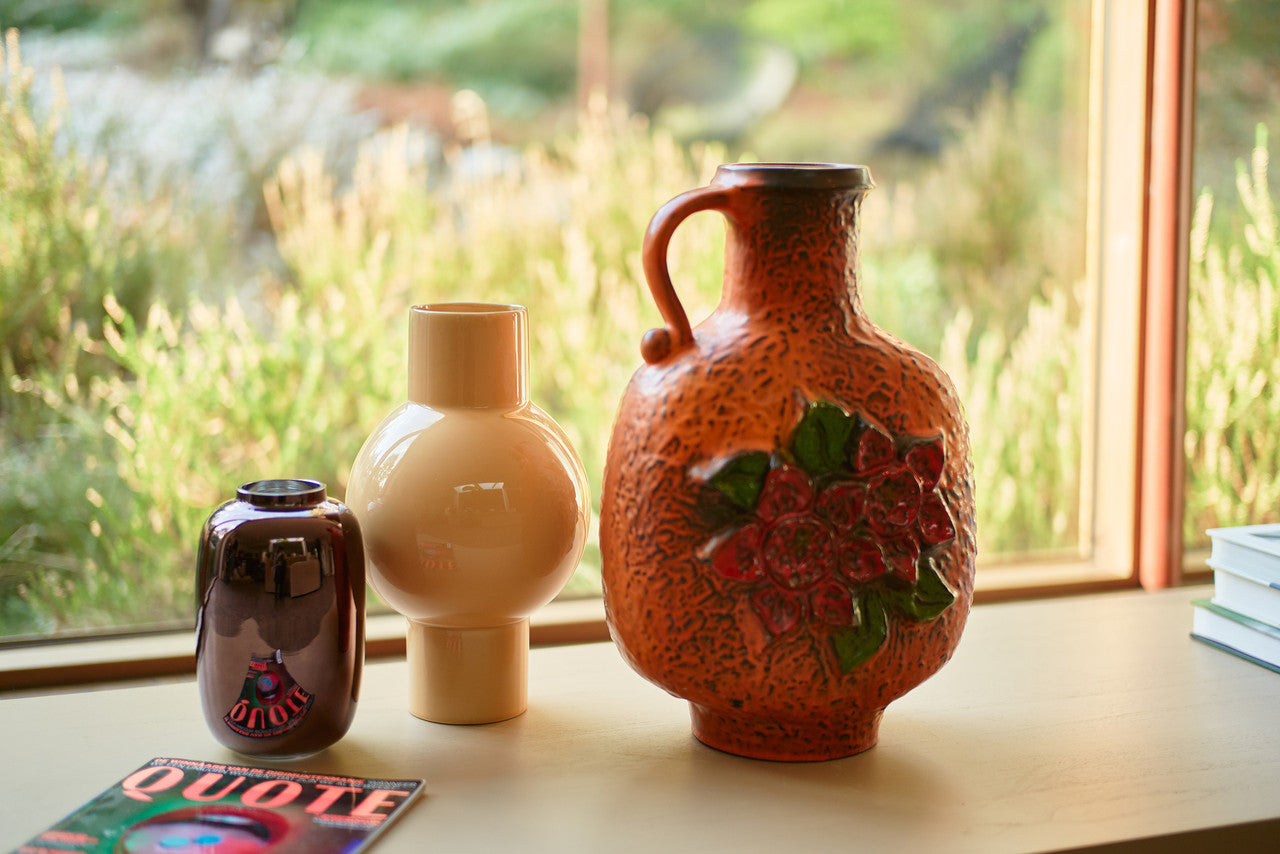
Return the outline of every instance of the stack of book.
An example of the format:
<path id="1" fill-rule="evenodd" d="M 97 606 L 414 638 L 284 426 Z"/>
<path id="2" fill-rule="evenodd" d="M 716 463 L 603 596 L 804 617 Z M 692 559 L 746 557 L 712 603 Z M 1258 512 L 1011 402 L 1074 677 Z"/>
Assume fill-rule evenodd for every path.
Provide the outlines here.
<path id="1" fill-rule="evenodd" d="M 1214 590 L 1212 598 L 1194 600 L 1192 637 L 1280 673 L 1280 523 L 1212 529 L 1208 531 L 1212 545 L 1208 563 L 1214 572 Z"/>

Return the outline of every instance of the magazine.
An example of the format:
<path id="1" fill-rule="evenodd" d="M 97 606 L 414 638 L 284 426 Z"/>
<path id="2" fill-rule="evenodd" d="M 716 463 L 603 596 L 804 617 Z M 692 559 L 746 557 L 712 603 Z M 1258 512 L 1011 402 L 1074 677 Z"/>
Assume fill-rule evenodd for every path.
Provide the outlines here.
<path id="1" fill-rule="evenodd" d="M 423 780 L 376 780 L 156 757 L 18 849 L 18 854 L 60 854 L 67 852 L 197 854 L 248 854 L 252 852 L 306 852 L 310 854 L 352 854 L 363 849 L 409 804 L 422 787 Z"/>

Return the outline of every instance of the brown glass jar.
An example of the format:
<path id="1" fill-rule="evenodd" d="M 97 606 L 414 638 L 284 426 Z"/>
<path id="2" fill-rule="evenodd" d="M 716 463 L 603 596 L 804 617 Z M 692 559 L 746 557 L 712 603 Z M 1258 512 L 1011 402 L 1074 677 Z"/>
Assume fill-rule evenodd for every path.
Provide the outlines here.
<path id="1" fill-rule="evenodd" d="M 352 723 L 358 698 L 364 651 L 364 556 L 358 521 L 345 505 L 327 498 L 323 483 L 302 478 L 255 481 L 239 487 L 236 498 L 218 508 L 204 526 L 198 558 L 197 679 L 205 718 L 217 741 L 239 753 L 261 758 L 290 759 L 314 753 L 340 740 Z"/>

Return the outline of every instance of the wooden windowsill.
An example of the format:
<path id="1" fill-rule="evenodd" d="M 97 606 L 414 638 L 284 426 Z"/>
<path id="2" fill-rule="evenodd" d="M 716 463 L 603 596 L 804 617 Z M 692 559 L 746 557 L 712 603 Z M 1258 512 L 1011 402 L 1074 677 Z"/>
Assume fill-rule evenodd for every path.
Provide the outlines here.
<path id="1" fill-rule="evenodd" d="M 194 673 L 194 631 L 185 630 L 124 637 L 49 643 L 0 650 L 0 692 L 27 691 L 82 684 Z M 602 600 L 589 598 L 552 602 L 531 618 L 531 645 L 539 647 L 607 640 Z M 405 618 L 394 613 L 370 616 L 366 622 L 366 659 L 373 660 L 405 656 Z"/>
<path id="2" fill-rule="evenodd" d="M 0 650 L 0 693 L 37 690 L 91 683 L 181 675 L 195 672 L 193 631 L 183 630 L 118 637 L 57 641 Z M 1078 560 L 981 566 L 976 579 L 975 604 L 1024 600 L 1133 589 L 1137 583 L 1133 576 L 1100 570 Z M 587 597 L 552 602 L 532 617 L 531 646 L 540 647 L 608 640 L 603 604 L 599 598 Z M 394 613 L 369 616 L 366 626 L 366 657 L 370 660 L 405 656 L 404 618 Z M 1202 583 L 1209 580 L 1207 573 L 1196 574 L 1191 567 L 1184 572 L 1187 583 Z M 1203 554 L 1193 564 L 1203 569 Z"/>

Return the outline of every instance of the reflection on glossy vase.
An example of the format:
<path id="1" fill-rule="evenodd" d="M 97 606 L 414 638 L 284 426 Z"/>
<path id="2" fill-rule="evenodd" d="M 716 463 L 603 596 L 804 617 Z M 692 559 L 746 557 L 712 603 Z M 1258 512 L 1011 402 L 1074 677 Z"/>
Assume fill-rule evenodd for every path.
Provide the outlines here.
<path id="1" fill-rule="evenodd" d="M 410 312 L 408 400 L 385 418 L 369 437 L 354 462 L 346 499 L 362 524 L 372 586 L 387 603 L 409 619 L 410 709 L 417 717 L 444 723 L 480 723 L 510 718 L 526 710 L 527 699 L 528 616 L 562 590 L 583 552 L 588 524 L 587 482 L 582 464 L 563 431 L 529 399 L 527 375 L 527 321 L 524 307 L 481 304 L 416 305 Z"/>
<path id="2" fill-rule="evenodd" d="M 711 746 L 733 753 L 774 760 L 819 760 L 857 753 L 875 744 L 884 708 L 946 663 L 959 640 L 972 595 L 975 531 L 967 430 L 952 383 L 929 358 L 875 327 L 862 310 L 856 222 L 871 177 L 865 167 L 815 164 L 736 164 L 720 168 L 710 186 L 679 195 L 656 213 L 646 236 L 643 254 L 646 277 L 666 323 L 641 342 L 644 359 L 620 402 L 604 474 L 600 532 L 606 611 L 614 639 L 630 664 L 653 682 L 690 702 L 694 735 Z M 723 213 L 729 224 L 722 303 L 697 329 L 691 329 L 667 273 L 666 248 L 676 226 L 692 213 L 710 209 Z"/>

